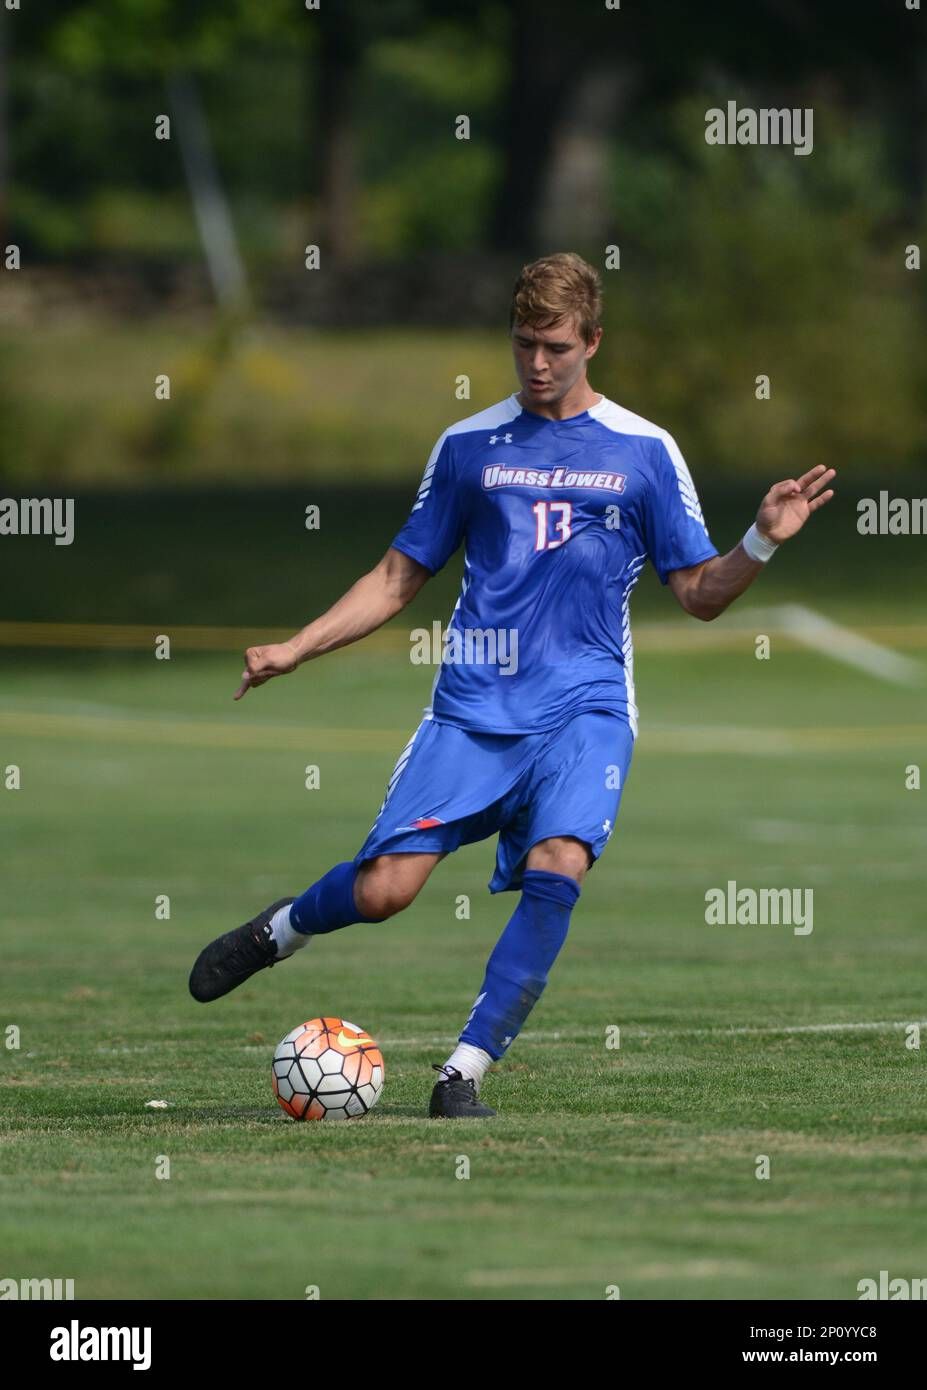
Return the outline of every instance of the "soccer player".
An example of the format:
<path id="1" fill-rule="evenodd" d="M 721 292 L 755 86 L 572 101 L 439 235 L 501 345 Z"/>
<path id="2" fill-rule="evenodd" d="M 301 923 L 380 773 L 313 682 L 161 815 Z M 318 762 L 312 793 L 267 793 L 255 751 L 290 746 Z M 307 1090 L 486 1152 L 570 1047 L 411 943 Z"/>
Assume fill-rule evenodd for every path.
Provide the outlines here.
<path id="1" fill-rule="evenodd" d="M 546 256 L 524 268 L 515 286 L 510 315 L 511 341 L 520 392 L 447 428 L 432 450 L 408 519 L 379 563 L 328 610 L 286 643 L 250 647 L 236 698 L 334 649 L 356 642 L 398 614 L 465 543 L 462 586 L 445 635 L 441 664 L 422 720 L 398 758 L 375 822 L 355 858 L 335 865 L 297 898 L 284 898 L 204 948 L 192 970 L 189 990 L 200 1002 L 214 1000 L 319 936 L 358 922 L 382 922 L 410 905 L 440 859 L 463 845 L 499 834 L 490 892 L 520 891 L 517 905 L 490 957 L 469 1017 L 433 1088 L 429 1112 L 434 1117 L 479 1118 L 496 1114 L 478 1095 L 486 1069 L 506 1053 L 544 989 L 587 874 L 613 833 L 637 731 L 629 609 L 630 594 L 648 558 L 687 614 L 713 620 L 757 578 L 775 550 L 832 497 L 833 470 L 821 466 L 771 487 L 743 539 L 722 557 L 709 538 L 692 478 L 675 440 L 665 431 L 593 390 L 586 373 L 601 340 L 601 291 L 598 273 L 575 253 Z"/>

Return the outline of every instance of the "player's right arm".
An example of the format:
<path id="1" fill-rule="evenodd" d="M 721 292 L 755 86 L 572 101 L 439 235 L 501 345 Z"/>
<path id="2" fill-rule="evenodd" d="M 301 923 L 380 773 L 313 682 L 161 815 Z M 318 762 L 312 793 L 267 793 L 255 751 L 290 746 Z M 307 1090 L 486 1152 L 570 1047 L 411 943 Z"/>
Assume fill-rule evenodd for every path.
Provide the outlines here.
<path id="1" fill-rule="evenodd" d="M 361 639 L 397 615 L 416 595 L 432 573 L 427 567 L 391 545 L 377 566 L 359 579 L 333 606 L 286 642 L 252 647 L 245 652 L 246 667 L 234 699 L 240 699 L 250 688 L 260 686 L 273 677 L 291 672 L 304 662 Z"/>

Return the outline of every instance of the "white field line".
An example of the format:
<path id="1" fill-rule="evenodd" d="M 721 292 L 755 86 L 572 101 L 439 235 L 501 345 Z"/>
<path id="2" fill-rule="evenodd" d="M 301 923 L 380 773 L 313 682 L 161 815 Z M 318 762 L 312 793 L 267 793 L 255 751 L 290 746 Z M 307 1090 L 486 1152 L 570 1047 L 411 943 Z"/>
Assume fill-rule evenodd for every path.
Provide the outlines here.
<path id="1" fill-rule="evenodd" d="M 157 717 L 121 710 L 110 715 L 47 711 L 0 702 L 0 734 L 80 741 L 92 739 L 109 743 L 219 749 L 293 751 L 302 754 L 323 748 L 328 752 L 386 752 L 403 748 L 408 738 L 408 730 L 234 723 L 230 720 Z M 642 724 L 641 746 L 648 754 L 697 755 L 731 754 L 761 757 L 852 751 L 861 754 L 880 748 L 909 748 L 913 741 L 927 741 L 927 724 L 835 726 L 823 725 L 788 728 Z"/>
<path id="2" fill-rule="evenodd" d="M 906 1029 L 914 1023 L 923 1028 L 927 1028 L 927 1020 L 910 1019 L 902 1022 L 888 1021 L 833 1023 L 755 1027 L 656 1029 L 622 1028 L 622 1035 L 627 1038 L 686 1037 L 695 1036 L 721 1038 L 732 1036 L 797 1034 L 861 1031 L 897 1031 Z M 552 1032 L 523 1032 L 518 1039 L 528 1042 L 565 1041 L 605 1037 L 605 1025 L 597 1029 L 581 1029 Z M 454 1044 L 458 1039 L 448 1036 L 403 1039 L 383 1038 L 383 1046 L 422 1046 L 449 1042 Z"/>
<path id="3" fill-rule="evenodd" d="M 903 1021 L 838 1022 L 801 1025 L 772 1025 L 757 1027 L 655 1029 L 621 1028 L 625 1038 L 690 1037 L 773 1036 L 865 1031 L 880 1032 L 905 1030 L 914 1024 L 927 1030 L 927 1019 L 911 1019 Z M 604 1024 L 602 1028 L 555 1031 L 525 1031 L 519 1035 L 519 1040 L 526 1043 L 583 1040 L 605 1037 Z M 458 1039 L 450 1034 L 401 1038 L 380 1035 L 378 1040 L 384 1048 L 455 1045 Z M 114 1047 L 100 1046 L 95 1049 L 97 1053 L 110 1055 L 148 1052 L 159 1047 L 188 1047 L 188 1040 L 165 1040 L 139 1045 Z M 222 1044 L 225 1051 L 264 1053 L 274 1044 L 269 1040 L 263 1044 Z"/>
<path id="4" fill-rule="evenodd" d="M 768 617 L 772 625 L 777 625 L 790 637 L 808 649 L 865 672 L 887 682 L 908 686 L 921 684 L 923 669 L 919 663 L 901 655 L 803 605 L 787 604 L 769 609 L 749 612 L 751 625 Z"/>

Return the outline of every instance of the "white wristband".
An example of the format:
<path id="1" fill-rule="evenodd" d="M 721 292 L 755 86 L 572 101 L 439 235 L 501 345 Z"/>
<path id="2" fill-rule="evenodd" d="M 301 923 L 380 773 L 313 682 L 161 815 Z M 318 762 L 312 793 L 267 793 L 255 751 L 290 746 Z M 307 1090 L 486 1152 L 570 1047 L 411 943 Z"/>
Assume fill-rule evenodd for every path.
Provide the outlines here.
<path id="1" fill-rule="evenodd" d="M 741 543 L 749 558 L 765 565 L 779 547 L 760 533 L 754 523 L 743 537 Z"/>

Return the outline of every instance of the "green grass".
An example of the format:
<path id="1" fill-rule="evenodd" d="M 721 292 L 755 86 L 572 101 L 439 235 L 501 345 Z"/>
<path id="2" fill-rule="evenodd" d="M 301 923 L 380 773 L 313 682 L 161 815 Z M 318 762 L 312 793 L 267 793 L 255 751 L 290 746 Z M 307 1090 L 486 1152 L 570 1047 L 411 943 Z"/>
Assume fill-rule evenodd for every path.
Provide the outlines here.
<path id="1" fill-rule="evenodd" d="M 434 442 L 450 422 L 476 412 L 516 389 L 506 332 L 402 330 L 288 331 L 263 323 L 228 341 L 206 320 L 179 321 L 165 318 L 124 325 L 75 316 L 66 324 L 13 334 L 0 328 L 0 356 L 5 427 L 0 446 L 0 475 L 35 486 L 132 485 L 162 482 L 196 486 L 293 482 L 306 486 L 402 481 L 414 492 Z M 170 400 L 155 399 L 155 378 L 170 377 Z M 456 394 L 461 374 L 470 379 L 470 398 L 461 401 Z"/>
<path id="2" fill-rule="evenodd" d="M 28 295 L 12 327 L 0 317 L 0 477 L 4 496 L 97 488 L 297 486 L 306 490 L 336 486 L 417 486 L 431 448 L 447 425 L 486 408 L 517 389 L 502 302 L 496 328 L 353 327 L 347 304 L 343 329 L 289 328 L 260 319 L 236 329 L 209 314 L 156 314 L 119 320 L 70 301 L 61 285 L 64 301 L 56 318 L 29 322 Z M 736 220 L 738 246 L 725 256 L 712 231 L 705 245 L 710 266 L 725 265 L 711 305 L 710 270 L 693 298 L 686 254 L 672 259 L 681 279 L 658 272 L 662 293 L 655 300 L 653 273 L 627 282 L 590 375 L 595 389 L 675 433 L 700 489 L 751 480 L 754 505 L 773 482 L 822 462 L 839 470 L 838 485 L 872 497 L 883 486 L 902 498 L 921 491 L 917 468 L 923 431 L 916 280 L 895 262 L 838 280 L 820 306 L 782 318 L 782 283 L 800 283 L 779 266 L 772 315 L 731 274 L 731 259 L 742 253 L 742 224 Z M 758 402 L 743 363 L 758 361 L 776 382 L 770 401 Z M 813 277 L 819 289 L 820 266 L 836 257 L 822 248 Z M 755 258 L 750 272 L 775 265 L 775 256 Z M 802 258 L 811 243 L 799 236 Z"/>
<path id="3" fill-rule="evenodd" d="M 904 768 L 927 754 L 922 692 L 889 685 L 802 651 L 778 650 L 770 663 L 713 647 L 710 627 L 696 650 L 638 655 L 642 728 L 616 835 L 587 880 L 546 994 L 482 1093 L 500 1112 L 489 1124 L 442 1125 L 425 1118 L 434 1062 L 444 1060 L 476 994 L 485 960 L 518 897 L 487 894 L 495 841 L 469 847 L 440 865 L 413 906 L 383 926 L 350 926 L 207 1008 L 188 998 L 185 976 L 201 944 L 282 893 L 299 890 L 361 845 L 391 769 L 427 698 L 432 673 L 361 644 L 231 704 L 238 659 L 178 652 L 169 664 L 136 654 L 8 654 L 0 710 L 0 766 L 21 766 L 22 790 L 0 792 L 4 919 L 0 1025 L 20 1027 L 20 1050 L 0 1049 L 0 1274 L 75 1278 L 78 1298 L 296 1298 L 317 1284 L 323 1298 L 600 1299 L 616 1283 L 623 1298 L 854 1298 L 861 1277 L 921 1277 L 927 1227 L 924 1050 L 907 1050 L 901 1024 L 925 1018 L 922 927 L 927 871 L 922 793 L 904 790 Z M 274 1104 L 268 1075 L 274 1043 L 297 1022 L 326 1012 L 366 1026 L 383 1046 L 388 1074 L 382 1100 L 369 1118 L 344 1124 L 293 1124 Z M 814 931 L 704 924 L 704 892 L 733 878 L 741 885 L 814 888 Z M 321 790 L 303 789 L 307 763 L 321 765 Z M 879 1024 L 871 1029 L 785 1032 L 851 1022 Z M 155 921 L 155 896 L 170 894 L 171 920 Z M 454 915 L 459 893 L 471 896 L 471 920 Z M 621 1049 L 604 1046 L 611 1024 L 621 1026 Z M 762 1154 L 772 1163 L 769 1182 L 753 1176 Z M 158 1156 L 170 1158 L 170 1180 L 154 1177 Z M 470 1179 L 454 1177 L 460 1154 L 470 1158 Z"/>

